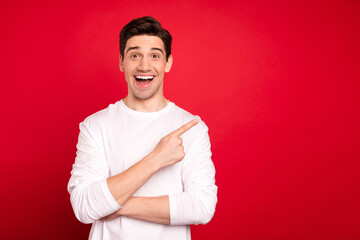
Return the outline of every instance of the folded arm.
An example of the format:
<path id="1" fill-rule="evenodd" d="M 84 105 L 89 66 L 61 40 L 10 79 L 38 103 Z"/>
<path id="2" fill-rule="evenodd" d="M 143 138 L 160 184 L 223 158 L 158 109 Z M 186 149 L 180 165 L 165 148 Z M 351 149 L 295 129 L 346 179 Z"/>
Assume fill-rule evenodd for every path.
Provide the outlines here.
<path id="1" fill-rule="evenodd" d="M 161 196 L 157 197 L 133 197 L 129 198 L 125 205 L 117 211 L 110 215 L 101 219 L 101 220 L 106 221 L 110 221 L 116 218 L 121 216 L 125 216 L 139 220 L 145 221 L 162 224 L 170 224 L 170 213 L 169 200 L 168 196 Z"/>
<path id="2" fill-rule="evenodd" d="M 91 223 L 97 220 L 113 214 L 126 214 L 135 218 L 145 220 L 161 223 L 168 223 L 170 218 L 169 203 L 168 197 L 159 197 L 151 199 L 145 198 L 128 201 L 132 195 L 156 172 L 162 168 L 172 165 L 182 160 L 184 156 L 184 150 L 180 136 L 199 122 L 197 119 L 188 123 L 161 139 L 154 151 L 125 171 L 115 176 L 108 177 L 109 170 L 101 144 L 94 138 L 87 128 L 85 123 L 80 124 L 80 133 L 77 147 L 78 149 L 76 159 L 68 186 L 68 190 L 71 195 L 71 202 L 76 216 L 82 223 Z M 146 206 L 153 206 L 151 211 L 147 210 Z M 142 212 L 132 212 L 132 208 Z M 123 209 L 119 211 L 122 205 Z"/>
<path id="3" fill-rule="evenodd" d="M 207 132 L 207 127 L 202 123 L 202 129 L 189 148 L 182 163 L 182 178 L 184 185 L 184 191 L 176 194 L 172 194 L 168 196 L 150 197 L 130 197 L 123 207 L 114 213 L 101 220 L 108 221 L 120 216 L 125 216 L 136 219 L 141 220 L 164 224 L 180 225 L 201 224 L 205 224 L 210 221 L 214 214 L 215 208 L 217 201 L 217 187 L 215 184 L 215 171 L 214 166 L 211 160 L 210 142 Z"/>

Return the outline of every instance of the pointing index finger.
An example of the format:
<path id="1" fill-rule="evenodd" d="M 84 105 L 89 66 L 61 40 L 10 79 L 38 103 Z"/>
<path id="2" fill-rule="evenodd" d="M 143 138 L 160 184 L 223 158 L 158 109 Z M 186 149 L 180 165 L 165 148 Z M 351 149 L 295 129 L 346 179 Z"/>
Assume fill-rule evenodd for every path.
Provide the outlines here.
<path id="1" fill-rule="evenodd" d="M 182 135 L 184 133 L 190 129 L 197 124 L 198 124 L 199 120 L 198 119 L 194 119 L 190 121 L 179 128 L 172 133 L 178 136 Z"/>

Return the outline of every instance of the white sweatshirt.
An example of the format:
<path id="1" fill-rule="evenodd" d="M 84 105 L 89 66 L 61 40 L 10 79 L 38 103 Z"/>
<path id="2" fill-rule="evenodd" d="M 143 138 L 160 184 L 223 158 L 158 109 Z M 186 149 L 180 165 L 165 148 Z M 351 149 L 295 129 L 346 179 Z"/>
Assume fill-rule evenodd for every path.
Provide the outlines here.
<path id="1" fill-rule="evenodd" d="M 117 211 L 120 207 L 113 197 L 107 185 L 107 178 L 121 173 L 153 151 L 160 139 L 196 117 L 178 107 L 170 101 L 167 106 L 158 112 L 137 112 L 127 107 L 122 100 L 90 116 L 80 123 L 80 132 L 77 147 L 77 154 L 68 185 L 72 206 L 76 216 L 82 223 L 93 223 L 89 238 L 99 240 L 116 239 L 137 240 L 141 239 L 190 240 L 190 224 L 205 224 L 210 221 L 214 213 L 217 200 L 217 188 L 214 177 L 215 171 L 211 156 L 210 144 L 206 126 L 202 121 L 182 135 L 185 154 L 185 158 L 176 164 L 162 169 L 155 173 L 134 195 L 146 197 L 154 196 L 169 195 L 170 207 L 170 219 L 171 225 L 166 225 L 147 222 L 125 217 L 119 217 L 114 220 L 105 222 L 98 219 Z"/>

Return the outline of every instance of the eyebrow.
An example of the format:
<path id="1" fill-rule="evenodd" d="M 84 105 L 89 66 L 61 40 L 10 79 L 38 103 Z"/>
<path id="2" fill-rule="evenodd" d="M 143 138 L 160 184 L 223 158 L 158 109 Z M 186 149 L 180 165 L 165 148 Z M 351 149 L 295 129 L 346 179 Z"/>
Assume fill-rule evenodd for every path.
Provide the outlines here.
<path id="1" fill-rule="evenodd" d="M 126 54 L 127 53 L 131 50 L 137 50 L 141 48 L 138 46 L 134 46 L 136 47 L 131 47 L 126 50 Z M 160 51 L 163 55 L 164 53 L 164 52 L 161 48 L 155 48 L 157 47 L 151 48 L 152 51 L 156 50 L 154 51 Z"/>
<path id="2" fill-rule="evenodd" d="M 127 53 L 131 50 L 135 50 L 140 48 L 137 46 L 135 47 L 131 47 L 126 50 L 126 54 Z"/>
<path id="3" fill-rule="evenodd" d="M 164 53 L 162 49 L 158 48 L 151 48 L 151 50 L 155 50 L 160 51 L 164 56 Z"/>

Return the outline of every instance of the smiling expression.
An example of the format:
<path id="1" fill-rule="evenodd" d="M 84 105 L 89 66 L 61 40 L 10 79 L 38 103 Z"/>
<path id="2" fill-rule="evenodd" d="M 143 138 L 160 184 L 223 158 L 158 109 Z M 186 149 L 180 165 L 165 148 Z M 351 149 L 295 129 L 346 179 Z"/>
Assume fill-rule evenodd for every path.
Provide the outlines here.
<path id="1" fill-rule="evenodd" d="M 127 40 L 123 59 L 120 55 L 120 69 L 125 75 L 126 81 L 128 85 L 128 96 L 140 100 L 146 100 L 154 98 L 163 98 L 163 87 L 164 73 L 170 71 L 172 63 L 172 56 L 170 55 L 167 61 L 166 58 L 166 54 L 163 41 L 158 36 L 139 35 L 130 38 Z"/>

